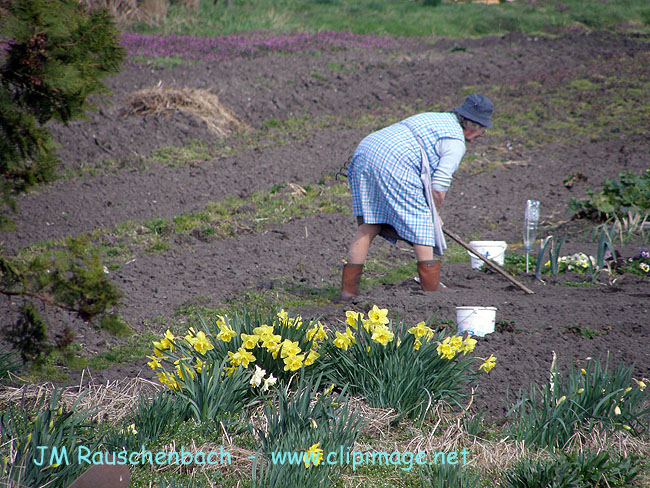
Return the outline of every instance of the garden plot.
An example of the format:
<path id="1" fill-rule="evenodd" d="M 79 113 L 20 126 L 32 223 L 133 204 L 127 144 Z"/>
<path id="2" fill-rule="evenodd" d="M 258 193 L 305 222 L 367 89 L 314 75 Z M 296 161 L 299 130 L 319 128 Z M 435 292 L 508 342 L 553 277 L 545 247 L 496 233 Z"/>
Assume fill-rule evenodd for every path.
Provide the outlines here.
<path id="1" fill-rule="evenodd" d="M 534 401 L 566 409 L 582 377 L 608 382 L 595 360 L 635 368 L 618 374 L 629 382 L 606 393 L 632 388 L 637 396 L 645 377 L 650 377 L 650 279 L 644 271 L 647 232 L 631 218 L 611 232 L 611 245 L 625 263 L 607 261 L 594 279 L 579 252 L 594 257 L 598 266 L 598 222 L 572 219 L 571 200 L 597 195 L 607 178 L 617 180 L 624 171 L 641 177 L 648 168 L 649 141 L 647 135 L 650 53 L 646 37 L 574 31 L 552 38 L 511 35 L 482 39 L 396 42 L 369 38 L 351 45 L 317 38 L 299 49 L 285 40 L 214 61 L 189 42 L 180 54 L 152 41 L 145 52 L 136 46 L 122 72 L 107 81 L 114 93 L 86 121 L 51 127 L 59 144 L 66 178 L 19 198 L 15 232 L 2 232 L 3 247 L 16 255 L 29 256 L 65 249 L 62 238 L 87 234 L 88 241 L 104 258 L 111 281 L 124 293 L 118 313 L 135 333 L 125 339 L 60 312 L 47 311 L 54 335 L 68 328 L 76 338 L 45 367 L 62 382 L 79 383 L 85 365 L 95 382 L 141 377 L 160 383 L 151 366 L 152 341 L 160 341 L 166 331 L 183 338 L 191 326 L 198 330 L 201 316 L 209 327 L 243 309 L 285 309 L 292 315 L 321 320 L 333 340 L 346 333 L 346 311 L 366 313 L 376 305 L 396 324 L 405 319 L 410 329 L 422 321 L 447 336 L 455 331 L 456 306 L 496 306 L 498 330 L 476 341 L 479 360 L 473 373 L 493 355 L 497 364 L 476 382 L 470 412 L 482 412 L 486 422 L 501 423 L 519 395 L 533 384 L 548 385 L 551 370 L 559 375 L 554 393 L 544 389 Z M 333 303 L 340 281 L 341 264 L 356 227 L 346 186 L 333 177 L 367 133 L 422 110 L 446 111 L 477 90 L 495 101 L 494 129 L 469 147 L 442 210 L 445 225 L 468 240 L 506 240 L 506 267 L 536 293 L 528 296 L 494 273 L 471 270 L 466 251 L 452 246 L 440 276 L 449 289 L 439 294 L 423 294 L 417 284 L 412 250 L 378 241 L 371 248 L 359 298 L 346 307 Z M 131 96 L 160 86 L 210 92 L 249 129 L 223 137 L 216 136 L 204 119 L 183 111 L 123 114 Z M 561 260 L 554 274 L 548 251 L 541 258 L 548 268 L 540 280 L 522 270 L 523 211 L 528 198 L 541 201 L 539 241 L 553 234 L 556 244 L 567 235 L 555 254 L 575 256 L 575 270 Z M 644 450 L 627 444 L 637 426 L 622 420 L 632 413 L 611 402 L 606 413 L 596 412 L 589 420 L 621 437 L 622 454 Z M 270 443 L 271 412 L 258 411 L 249 444 Z M 340 428 L 341 444 L 359 443 L 354 418 Z M 513 425 L 516 442 L 564 443 L 567 438 L 550 433 L 542 439 L 528 439 Z M 506 463 L 502 458 L 482 465 L 494 477 Z M 3 301 L 1 316 L 12 317 L 20 303 Z M 486 441 L 485 448 L 471 452 L 475 459 L 496 448 Z M 445 422 L 445 429 L 459 421 L 457 406 Z M 423 447 L 432 424 L 414 436 Z M 127 439 L 130 422 L 111 435 Z M 558 460 L 559 472 L 566 461 L 577 470 L 582 460 Z M 306 437 L 304 448 L 323 449 L 314 439 Z M 416 448 L 402 439 L 392 445 L 408 451 Z M 517 458 L 517 444 L 511 444 L 505 457 Z M 170 419 L 178 413 L 172 404 L 166 406 Z M 590 445 L 605 444 L 595 433 Z M 147 436 L 160 434 L 153 425 Z"/>

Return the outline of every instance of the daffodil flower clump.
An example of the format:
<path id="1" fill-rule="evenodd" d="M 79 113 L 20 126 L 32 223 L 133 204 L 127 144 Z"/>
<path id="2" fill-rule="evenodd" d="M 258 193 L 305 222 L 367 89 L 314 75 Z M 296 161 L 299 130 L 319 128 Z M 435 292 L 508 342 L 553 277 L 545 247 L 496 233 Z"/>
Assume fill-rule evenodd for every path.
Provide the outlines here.
<path id="1" fill-rule="evenodd" d="M 491 354 L 478 368 L 472 355 L 478 341 L 470 336 L 449 336 L 443 331 L 437 332 L 423 321 L 409 327 L 404 321 L 393 323 L 389 317 L 389 311 L 374 305 L 366 314 L 356 311 L 346 311 L 345 331 L 336 331 L 334 340 L 326 345 L 322 368 L 329 380 L 338 385 L 348 385 L 352 394 L 363 396 L 374 407 L 395 408 L 415 416 L 420 415 L 422 404 L 442 399 L 449 402 L 459 401 L 464 394 L 465 386 L 476 378 L 480 372 L 488 372 L 495 366 L 496 358 Z"/>
<path id="2" fill-rule="evenodd" d="M 202 321 L 202 331 L 191 327 L 185 336 L 176 336 L 168 329 L 161 339 L 155 342 L 149 365 L 158 375 L 159 381 L 174 391 L 183 391 L 199 380 L 196 376 L 217 375 L 226 379 L 236 372 L 244 375 L 244 386 L 251 395 L 264 395 L 279 381 L 285 382 L 298 372 L 309 374 L 322 373 L 332 383 L 365 397 L 374 406 L 411 409 L 425 401 L 442 399 L 453 402 L 461 397 L 466 385 L 481 372 L 487 373 L 495 366 L 496 358 L 491 354 L 478 368 L 474 363 L 473 353 L 478 341 L 470 336 L 446 335 L 445 330 L 437 332 L 424 322 L 409 326 L 402 322 L 394 324 L 388 316 L 390 312 L 375 305 L 366 313 L 347 310 L 344 330 L 328 331 L 320 321 L 305 322 L 300 316 L 292 317 L 284 310 L 264 320 L 257 316 L 246 315 L 233 317 L 219 316 L 210 327 Z"/>
<path id="3" fill-rule="evenodd" d="M 231 319 L 225 316 L 219 316 L 211 328 L 203 322 L 203 330 L 196 331 L 192 326 L 185 336 L 176 337 L 169 329 L 160 340 L 153 343 L 154 349 L 148 365 L 157 372 L 160 382 L 175 391 L 181 389 L 186 382 L 195 378 L 204 368 L 215 373 L 230 375 L 239 368 L 250 371 L 250 387 L 260 387 L 260 392 L 265 392 L 281 378 L 286 378 L 302 368 L 311 366 L 320 358 L 319 347 L 329 336 L 320 321 L 305 323 L 301 316 L 291 318 L 285 310 L 281 310 L 270 320 L 265 321 L 248 315 Z"/>

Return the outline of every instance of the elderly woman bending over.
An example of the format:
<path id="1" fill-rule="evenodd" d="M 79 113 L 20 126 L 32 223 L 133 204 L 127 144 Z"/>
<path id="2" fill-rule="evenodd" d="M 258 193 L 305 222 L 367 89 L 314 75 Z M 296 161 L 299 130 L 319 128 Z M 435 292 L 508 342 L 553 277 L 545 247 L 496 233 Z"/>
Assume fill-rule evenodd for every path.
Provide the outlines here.
<path id="1" fill-rule="evenodd" d="M 486 128 L 491 126 L 492 103 L 483 95 L 473 94 L 450 113 L 421 113 L 373 133 L 364 138 L 357 148 L 350 163 L 348 173 L 353 199 L 353 214 L 357 216 L 358 228 L 348 252 L 347 263 L 343 268 L 342 287 L 339 300 L 347 301 L 358 294 L 362 270 L 371 241 L 379 234 L 394 243 L 399 239 L 414 246 L 421 286 L 424 291 L 439 291 L 440 258 L 446 248 L 438 212 L 442 207 L 446 193 L 465 151 L 465 144 L 483 135 Z"/>

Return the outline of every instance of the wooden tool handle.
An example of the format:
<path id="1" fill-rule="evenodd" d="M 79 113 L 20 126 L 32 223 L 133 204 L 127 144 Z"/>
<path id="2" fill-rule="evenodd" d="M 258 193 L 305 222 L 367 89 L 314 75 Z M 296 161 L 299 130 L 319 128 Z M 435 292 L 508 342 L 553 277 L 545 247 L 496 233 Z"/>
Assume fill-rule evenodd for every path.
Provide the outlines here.
<path id="1" fill-rule="evenodd" d="M 533 294 L 536 293 L 518 281 L 512 276 L 491 261 L 487 259 L 483 256 L 479 254 L 476 250 L 472 248 L 459 237 L 452 232 L 448 230 L 443 228 L 443 232 L 463 247 L 469 251 L 487 264 L 490 269 L 497 272 L 505 277 L 510 281 L 521 289 L 528 294 Z"/>

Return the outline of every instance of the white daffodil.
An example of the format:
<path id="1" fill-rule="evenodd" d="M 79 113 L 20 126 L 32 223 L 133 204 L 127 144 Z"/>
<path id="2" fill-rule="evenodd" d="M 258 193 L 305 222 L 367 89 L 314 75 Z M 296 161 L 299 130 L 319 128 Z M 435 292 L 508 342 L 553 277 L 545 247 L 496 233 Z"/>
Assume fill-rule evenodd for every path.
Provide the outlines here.
<path id="1" fill-rule="evenodd" d="M 269 376 L 264 382 L 262 389 L 263 392 L 267 391 L 270 387 L 277 383 L 277 378 L 272 375 L 274 374 L 270 374 Z"/>
<path id="2" fill-rule="evenodd" d="M 260 386 L 265 375 L 266 375 L 266 371 L 258 366 L 257 364 L 255 367 L 255 371 L 252 376 L 250 382 L 251 386 L 256 387 Z"/>

